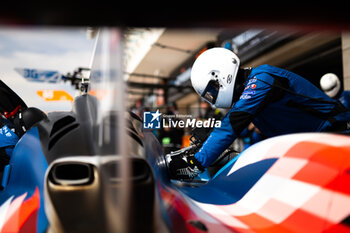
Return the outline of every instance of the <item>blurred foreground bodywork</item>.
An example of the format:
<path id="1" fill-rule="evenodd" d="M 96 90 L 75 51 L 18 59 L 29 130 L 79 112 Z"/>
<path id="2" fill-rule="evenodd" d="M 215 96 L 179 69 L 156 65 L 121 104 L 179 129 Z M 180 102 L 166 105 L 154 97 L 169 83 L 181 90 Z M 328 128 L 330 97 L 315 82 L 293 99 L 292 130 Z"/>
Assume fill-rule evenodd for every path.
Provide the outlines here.
<path id="1" fill-rule="evenodd" d="M 53 112 L 24 134 L 17 144 L 10 160 L 10 169 L 7 170 L 4 190 L 0 191 L 1 204 L 0 231 L 7 232 L 80 232 L 153 232 L 153 221 L 154 189 L 154 182 L 151 170 L 143 155 L 141 147 L 141 140 L 131 140 L 136 137 L 126 130 L 123 94 L 123 81 L 121 73 L 121 59 L 122 43 L 119 30 L 114 29 L 110 30 L 105 29 L 100 32 L 96 45 L 91 66 L 92 70 L 90 80 L 93 93 L 102 92 L 106 94 L 99 99 L 86 93 L 89 82 L 82 80 L 83 94 L 74 100 L 72 112 Z M 7 110 L 17 106 L 17 102 L 9 106 L 5 106 Z M 134 224 L 128 220 L 137 218 L 139 224 Z M 130 143 L 124 135 L 130 135 Z M 130 154 L 126 155 L 128 144 Z"/>

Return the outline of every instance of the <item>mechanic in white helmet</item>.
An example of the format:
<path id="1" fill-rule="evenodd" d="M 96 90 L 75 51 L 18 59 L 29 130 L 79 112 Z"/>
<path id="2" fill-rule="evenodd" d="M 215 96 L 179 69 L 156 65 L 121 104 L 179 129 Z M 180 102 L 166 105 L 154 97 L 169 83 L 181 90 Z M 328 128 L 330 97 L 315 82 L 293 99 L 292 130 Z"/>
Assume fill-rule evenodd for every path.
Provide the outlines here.
<path id="1" fill-rule="evenodd" d="M 321 89 L 330 97 L 334 99 L 338 99 L 346 108 L 350 108 L 350 91 L 342 91 L 341 83 L 337 75 L 333 73 L 327 73 L 321 77 L 320 82 Z"/>
<path id="2" fill-rule="evenodd" d="M 212 48 L 202 53 L 194 62 L 191 73 L 191 82 L 197 93 L 206 101 L 217 108 L 230 108 L 229 112 L 222 118 L 221 127 L 215 128 L 197 153 L 184 159 L 178 158 L 173 158 L 169 165 L 173 176 L 180 174 L 183 179 L 185 174 L 190 178 L 195 176 L 206 167 L 210 166 L 218 157 L 252 121 L 266 138 L 279 135 L 302 132 L 342 131 L 347 129 L 347 123 L 350 119 L 350 112 L 341 104 L 328 96 L 318 88 L 302 77 L 289 71 L 268 65 L 262 65 L 255 68 L 245 69 L 240 69 L 240 59 L 230 50 L 223 48 Z"/>

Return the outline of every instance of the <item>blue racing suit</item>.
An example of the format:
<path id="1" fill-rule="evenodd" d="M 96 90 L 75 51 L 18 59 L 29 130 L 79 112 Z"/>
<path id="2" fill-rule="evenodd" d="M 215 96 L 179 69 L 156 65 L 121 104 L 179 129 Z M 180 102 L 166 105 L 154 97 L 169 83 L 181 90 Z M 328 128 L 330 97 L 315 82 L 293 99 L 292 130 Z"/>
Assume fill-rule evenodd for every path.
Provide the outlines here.
<path id="1" fill-rule="evenodd" d="M 339 100 L 345 107 L 349 109 L 350 107 L 350 91 L 343 91 L 343 92 L 340 97 Z"/>
<path id="2" fill-rule="evenodd" d="M 350 121 L 350 114 L 343 105 L 327 96 L 325 93 L 305 79 L 296 74 L 286 70 L 268 65 L 262 65 L 252 69 L 250 74 L 246 79 L 244 86 L 244 90 L 237 101 L 223 118 L 221 122 L 221 127 L 215 128 L 201 148 L 194 156 L 204 167 L 208 167 L 240 134 L 252 121 L 265 137 L 271 137 L 279 135 L 301 132 L 318 132 L 325 131 L 346 130 L 346 121 Z"/>
<path id="3" fill-rule="evenodd" d="M 10 122 L 0 116 L 0 155 L 1 157 L 3 152 L 4 153 L 7 155 L 11 157 L 14 146 L 15 146 L 19 139 L 17 135 L 8 127 L 11 127 L 12 126 Z M 1 158 L 0 160 L 0 165 L 1 163 Z"/>

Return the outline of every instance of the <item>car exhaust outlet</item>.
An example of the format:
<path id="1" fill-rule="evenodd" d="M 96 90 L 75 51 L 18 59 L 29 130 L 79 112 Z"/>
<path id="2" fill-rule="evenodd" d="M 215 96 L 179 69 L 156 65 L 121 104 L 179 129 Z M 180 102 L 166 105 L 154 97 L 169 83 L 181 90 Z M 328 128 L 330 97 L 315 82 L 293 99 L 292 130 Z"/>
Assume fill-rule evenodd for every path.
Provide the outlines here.
<path id="1" fill-rule="evenodd" d="M 87 185 L 92 183 L 94 179 L 93 170 L 93 166 L 89 164 L 83 163 L 74 162 L 70 162 L 68 163 L 62 163 L 56 164 L 52 167 L 49 178 L 51 182 L 57 185 L 68 186 L 72 186 Z"/>

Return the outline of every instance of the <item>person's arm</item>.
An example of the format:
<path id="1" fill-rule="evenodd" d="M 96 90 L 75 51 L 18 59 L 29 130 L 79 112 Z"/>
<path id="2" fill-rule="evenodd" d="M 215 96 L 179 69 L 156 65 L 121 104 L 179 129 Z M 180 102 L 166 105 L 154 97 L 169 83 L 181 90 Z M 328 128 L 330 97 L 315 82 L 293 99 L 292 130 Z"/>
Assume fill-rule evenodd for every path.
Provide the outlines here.
<path id="1" fill-rule="evenodd" d="M 231 109 L 224 117 L 221 122 L 221 127 L 215 128 L 213 131 L 204 143 L 200 150 L 195 154 L 195 158 L 205 167 L 209 167 L 223 151 L 230 146 L 242 131 L 245 128 L 252 122 L 254 115 L 262 109 L 268 99 L 269 93 L 272 87 L 265 83 L 257 80 L 254 82 L 249 84 L 245 89 L 240 98 Z M 273 83 L 273 78 L 267 74 L 259 75 L 259 79 L 263 80 L 269 83 Z"/>

